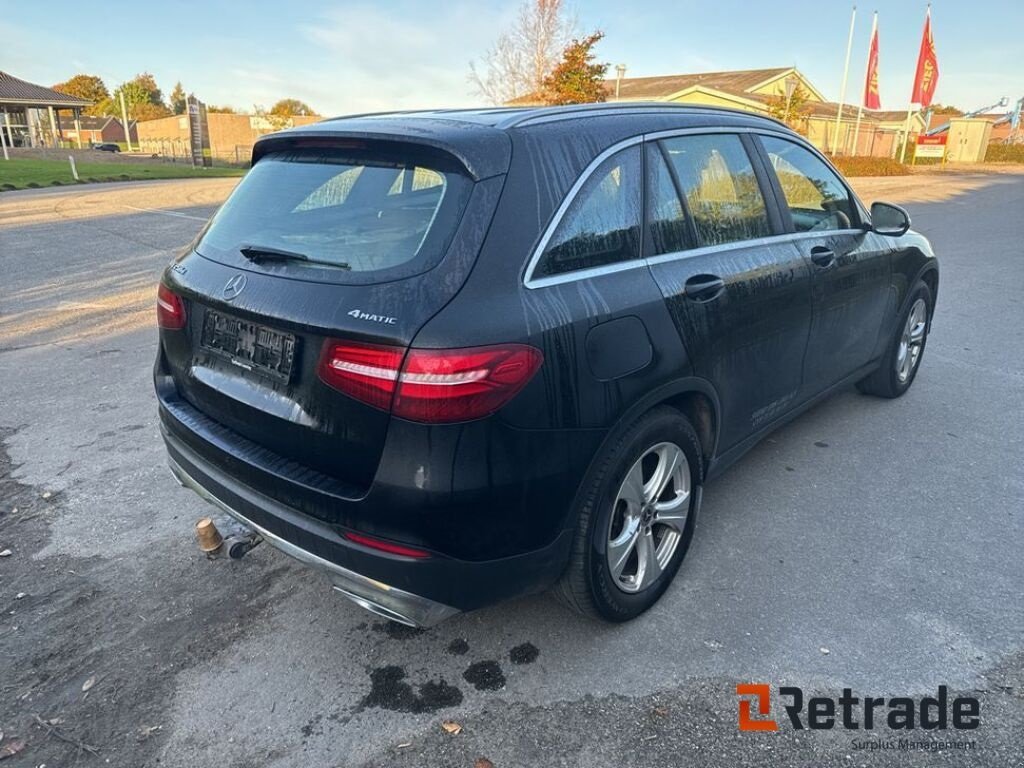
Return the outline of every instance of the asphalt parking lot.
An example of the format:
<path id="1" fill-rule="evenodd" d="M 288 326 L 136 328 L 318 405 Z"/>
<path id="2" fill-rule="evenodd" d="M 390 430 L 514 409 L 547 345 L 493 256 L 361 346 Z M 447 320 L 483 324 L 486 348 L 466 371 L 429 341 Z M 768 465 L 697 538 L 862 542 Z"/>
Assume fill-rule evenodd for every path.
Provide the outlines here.
<path id="1" fill-rule="evenodd" d="M 191 524 L 208 509 L 173 482 L 164 461 L 150 379 L 156 336 L 153 319 L 154 281 L 175 251 L 189 241 L 234 183 L 233 179 L 91 186 L 0 195 L 0 552 L 0 645 L 0 732 L 25 746 L 2 766 L 472 766 L 484 757 L 496 766 L 1021 765 L 1024 760 L 1024 369 L 1024 174 L 861 184 L 909 207 L 916 227 L 933 240 L 942 268 L 937 314 L 919 376 L 906 398 L 888 402 L 845 391 L 778 431 L 707 489 L 694 545 L 674 585 L 656 609 L 626 626 L 600 626 L 570 614 L 544 595 L 454 618 L 423 633 L 385 624 L 331 593 L 325 580 L 264 545 L 238 563 L 208 562 L 195 547 Z M 864 730 L 737 732 L 737 682 L 789 685 L 838 697 L 844 687 L 870 696 L 933 695 L 940 684 L 980 699 L 981 726 L 946 736 L 976 741 L 973 750 L 909 751 L 868 749 Z M 446 733 L 442 721 L 461 724 L 461 734 Z M 936 732 L 915 731 L 913 738 L 939 740 Z"/>

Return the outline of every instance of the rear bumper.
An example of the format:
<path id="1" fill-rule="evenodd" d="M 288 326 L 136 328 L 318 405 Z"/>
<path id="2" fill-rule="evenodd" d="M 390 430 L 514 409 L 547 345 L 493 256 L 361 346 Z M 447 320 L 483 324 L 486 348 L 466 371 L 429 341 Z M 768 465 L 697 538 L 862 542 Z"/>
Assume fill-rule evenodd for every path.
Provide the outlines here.
<path id="1" fill-rule="evenodd" d="M 248 486 L 203 457 L 162 426 L 171 469 L 177 480 L 290 556 L 329 575 L 336 589 L 363 607 L 394 620 L 416 626 L 429 627 L 456 613 L 479 608 L 502 600 L 543 590 L 557 579 L 567 561 L 572 531 L 563 532 L 551 545 L 540 550 L 496 560 L 466 561 L 438 554 L 428 558 L 412 558 L 370 550 L 343 538 L 339 527 L 304 514 Z"/>
<path id="2" fill-rule="evenodd" d="M 342 567 L 300 547 L 259 525 L 214 495 L 170 456 L 168 460 L 172 474 L 181 485 L 194 491 L 202 498 L 261 536 L 274 547 L 304 564 L 328 572 L 335 589 L 364 608 L 389 619 L 415 627 L 430 627 L 459 612 L 456 608 L 395 588 Z"/>

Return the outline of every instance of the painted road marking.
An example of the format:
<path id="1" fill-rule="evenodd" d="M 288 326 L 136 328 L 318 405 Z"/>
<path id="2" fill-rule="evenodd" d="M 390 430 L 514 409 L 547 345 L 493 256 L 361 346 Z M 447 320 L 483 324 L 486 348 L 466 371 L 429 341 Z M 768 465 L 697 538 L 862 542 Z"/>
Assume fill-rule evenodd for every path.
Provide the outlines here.
<path id="1" fill-rule="evenodd" d="M 124 208 L 137 211 L 164 215 L 195 220 L 204 222 L 208 220 L 208 217 L 199 217 L 172 211 L 144 208 L 127 205 L 123 205 Z"/>

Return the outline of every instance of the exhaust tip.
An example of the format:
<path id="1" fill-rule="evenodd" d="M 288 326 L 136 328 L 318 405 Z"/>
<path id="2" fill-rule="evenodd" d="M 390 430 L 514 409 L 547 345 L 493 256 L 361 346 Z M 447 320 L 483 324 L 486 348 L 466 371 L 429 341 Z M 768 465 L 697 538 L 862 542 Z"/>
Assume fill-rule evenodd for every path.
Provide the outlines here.
<path id="1" fill-rule="evenodd" d="M 424 628 L 422 624 L 392 609 L 377 602 L 356 594 L 337 585 L 333 585 L 333 589 L 341 594 L 362 608 L 376 615 L 391 621 L 411 627 L 416 628 Z"/>
<path id="2" fill-rule="evenodd" d="M 195 528 L 200 550 L 209 555 L 218 552 L 221 548 L 223 544 L 223 539 L 219 531 L 211 518 L 205 517 L 196 522 Z"/>

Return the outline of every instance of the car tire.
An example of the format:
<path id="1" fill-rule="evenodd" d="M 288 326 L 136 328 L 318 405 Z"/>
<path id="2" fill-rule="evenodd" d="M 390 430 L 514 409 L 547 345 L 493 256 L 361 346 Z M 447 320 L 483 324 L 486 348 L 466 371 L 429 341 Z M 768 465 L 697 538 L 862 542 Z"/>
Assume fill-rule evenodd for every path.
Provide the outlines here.
<path id="1" fill-rule="evenodd" d="M 863 393 L 886 398 L 896 398 L 902 396 L 911 386 L 920 367 L 930 328 L 934 297 L 928 285 L 920 280 L 914 288 L 906 307 L 900 315 L 885 355 L 878 369 L 857 383 L 858 389 Z"/>
<path id="2" fill-rule="evenodd" d="M 701 444 L 688 419 L 674 408 L 659 405 L 639 418 L 615 437 L 596 459 L 578 494 L 575 515 L 577 524 L 568 566 L 554 591 L 559 600 L 572 609 L 586 616 L 612 622 L 629 621 L 650 608 L 665 592 L 679 568 L 692 539 L 699 503 L 703 470 Z"/>

